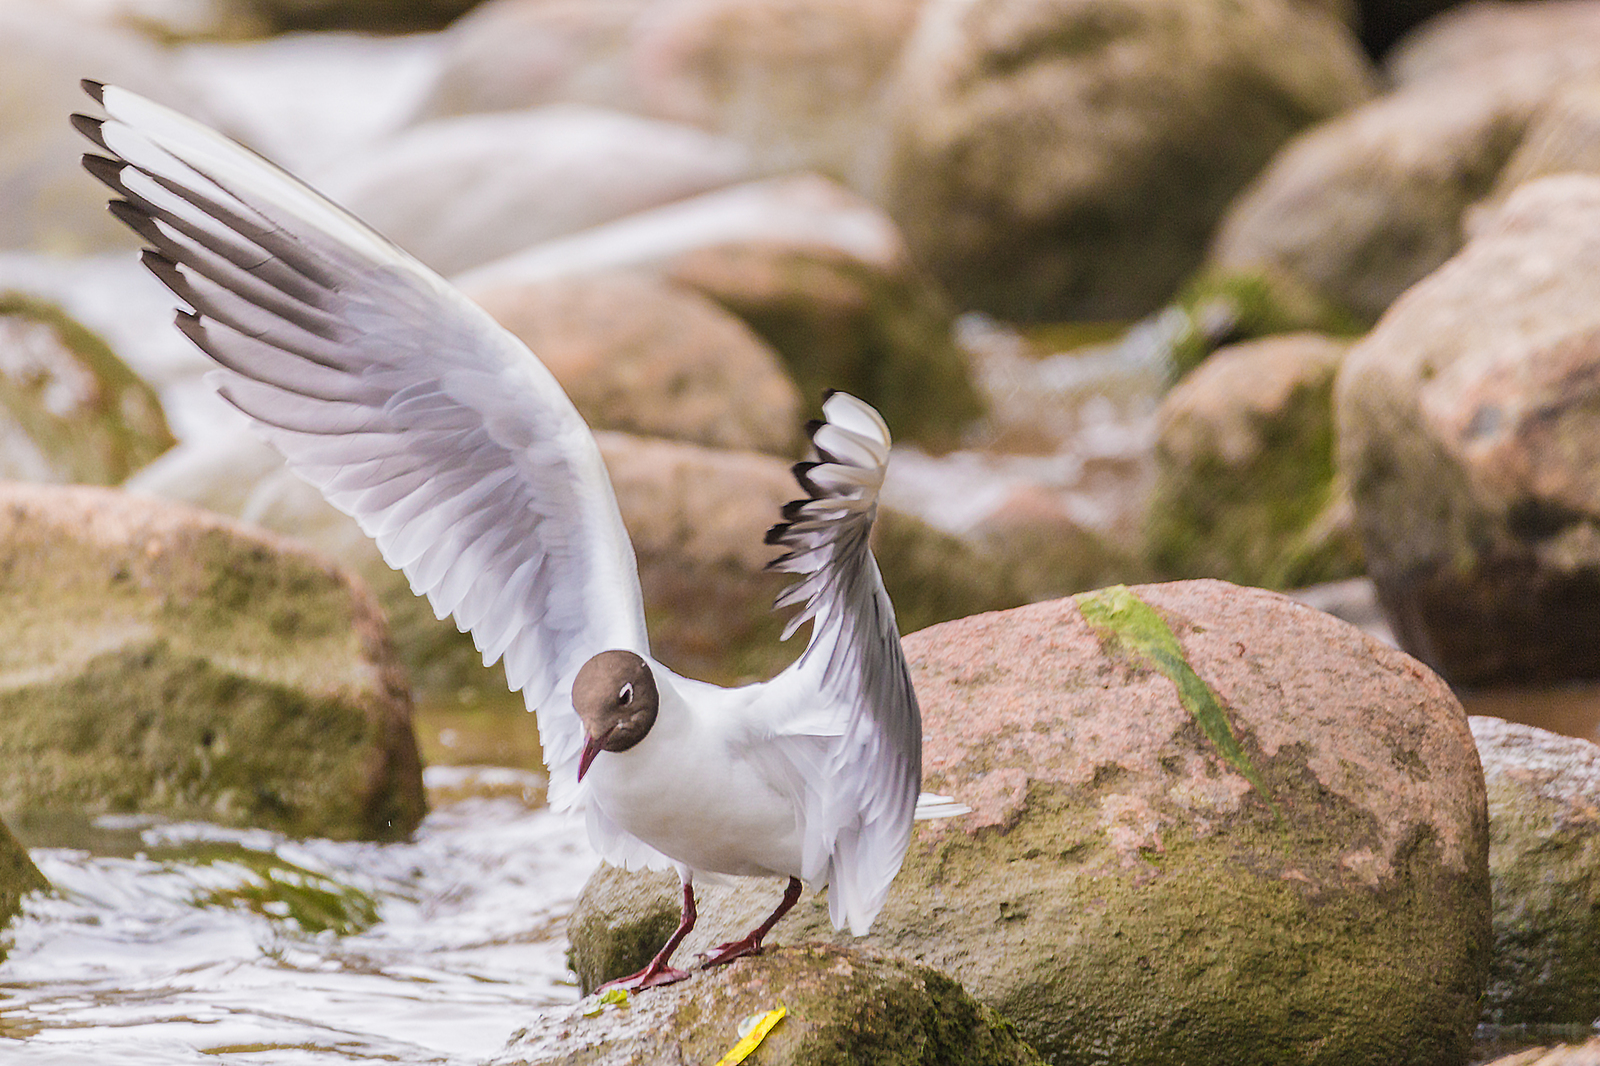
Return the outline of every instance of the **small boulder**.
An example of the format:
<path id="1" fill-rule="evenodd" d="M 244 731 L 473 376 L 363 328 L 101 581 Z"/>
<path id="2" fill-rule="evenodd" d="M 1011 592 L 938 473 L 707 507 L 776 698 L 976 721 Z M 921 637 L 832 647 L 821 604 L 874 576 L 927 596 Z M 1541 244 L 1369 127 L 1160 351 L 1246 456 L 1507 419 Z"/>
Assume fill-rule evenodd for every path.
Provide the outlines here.
<path id="1" fill-rule="evenodd" d="M 506 1050 L 491 1060 L 488 1066 L 620 1066 L 624 1064 L 720 1061 L 744 1037 L 748 1023 L 783 1007 L 783 1013 L 766 1033 L 750 1061 L 772 1066 L 828 1063 L 885 1066 L 1043 1066 L 1043 1060 L 1019 1038 L 1008 1022 L 975 1001 L 954 980 L 928 967 L 885 956 L 826 944 L 776 950 L 636 996 L 617 1008 L 593 1000 L 544 1014 L 535 1025 L 514 1035 Z"/>
<path id="2" fill-rule="evenodd" d="M 469 634 L 462 634 L 451 620 L 438 620 L 428 602 L 414 593 L 403 574 L 387 565 L 374 543 L 349 516 L 332 507 L 317 490 L 290 472 L 277 452 L 239 424 L 234 433 L 183 442 L 124 484 L 129 491 L 194 505 L 294 539 L 355 573 L 378 598 L 397 658 L 404 664 L 415 700 L 422 705 L 453 707 L 521 704 L 510 693 L 501 666 L 486 670 Z"/>
<path id="3" fill-rule="evenodd" d="M 1600 807 L 1600 745 L 1493 718 L 1474 716 L 1470 720 L 1486 778 L 1490 823 L 1489 866 L 1493 884 L 1494 944 L 1484 1005 L 1484 1021 L 1501 1025 L 1540 1024 L 1590 1025 L 1600 1014 Z"/>
<path id="4" fill-rule="evenodd" d="M 1319 11 L 1280 0 L 1134 0 L 1087 4 L 1071 0 L 930 0 L 901 58 L 892 95 L 886 170 L 880 197 L 913 250 L 962 306 L 1021 321 L 1134 318 L 1156 310 L 1201 261 L 1209 236 L 1227 204 L 1293 132 L 1360 102 L 1371 92 L 1371 75 L 1348 30 Z"/>
<path id="5" fill-rule="evenodd" d="M 16 292 L 0 294 L 0 477 L 38 482 L 117 484 L 175 444 L 156 393 L 139 379 L 100 338 L 53 304 Z"/>
<path id="6" fill-rule="evenodd" d="M 1217 577 L 1241 584 L 1283 589 L 1352 577 L 1363 571 L 1348 493 L 1334 471 L 1332 387 L 1348 344 L 1319 334 L 1283 334 L 1221 349 L 1167 394 L 1158 413 L 1157 480 L 1148 508 L 1145 554 L 1156 571 L 1167 577 Z"/>
<path id="7" fill-rule="evenodd" d="M 924 0 L 876 0 L 868 5 L 841 0 L 573 0 L 497 0 L 480 7 L 447 31 L 440 73 L 421 109 L 428 116 L 520 108 L 571 100 L 645 114 L 714 131 L 743 145 L 759 172 L 817 171 L 864 189 L 879 166 L 885 85 Z"/>
<path id="8" fill-rule="evenodd" d="M 362 153 L 359 159 L 322 176 L 319 186 L 380 232 L 443 274 L 460 272 L 561 235 L 739 181 L 748 175 L 743 151 L 734 143 L 686 126 L 578 105 L 558 105 L 527 111 L 442 119 L 409 129 Z"/>
<path id="9" fill-rule="evenodd" d="M 1115 590 L 949 622 L 904 640 L 924 717 L 924 787 L 952 794 L 975 809 L 963 819 L 920 824 L 883 912 L 863 944 L 942 969 L 1015 1024 L 1019 1033 L 1053 1063 L 1303 1062 L 1464 1064 L 1478 1016 L 1490 937 L 1488 830 L 1481 770 L 1464 713 L 1444 683 L 1411 658 L 1330 617 L 1268 592 L 1203 581 Z M 638 940 L 648 919 L 671 931 L 678 896 L 672 875 L 626 874 L 603 867 L 586 889 L 569 925 L 575 966 L 586 988 L 633 962 L 608 948 L 608 915 L 625 916 L 617 944 Z M 753 881 L 701 891 L 700 924 L 683 945 L 684 957 L 749 929 L 775 905 L 778 882 Z M 785 943 L 834 938 L 821 897 L 806 897 L 774 932 Z"/>
<path id="10" fill-rule="evenodd" d="M 697 292 L 646 272 L 615 270 L 492 288 L 472 288 L 468 294 L 539 356 L 591 427 L 674 439 L 716 447 L 794 455 L 800 449 L 801 397 L 774 351 L 741 320 Z"/>
<path id="11" fill-rule="evenodd" d="M 437 73 L 418 109 L 418 119 L 429 119 L 482 112 L 516 110 L 560 102 L 575 102 L 639 113 L 646 111 L 628 55 L 641 18 L 658 0 L 488 0 L 455 22 L 441 36 L 442 52 Z"/>
<path id="12" fill-rule="evenodd" d="M 6 627 L 0 665 L 0 809 L 152 813 L 341 838 L 399 839 L 413 831 L 424 813 L 424 797 L 404 672 L 394 658 L 380 611 L 363 585 L 308 550 L 207 513 L 108 489 L 4 484 L 0 486 L 0 616 Z"/>
<path id="13" fill-rule="evenodd" d="M 901 255 L 888 264 L 864 260 L 837 249 L 784 241 L 728 242 L 688 251 L 664 263 L 664 273 L 676 282 L 700 291 L 745 321 L 781 354 L 805 397 L 817 397 L 830 387 L 871 398 L 899 438 L 937 449 L 954 444 L 964 428 L 983 412 L 970 366 L 953 337 L 953 314 L 944 296 Z"/>
<path id="14" fill-rule="evenodd" d="M 1569 172 L 1600 174 L 1600 76 L 1592 76 L 1558 90 L 1537 113 L 1518 147 L 1501 171 L 1489 201 L 1475 208 L 1475 214 L 1501 202 L 1519 185 L 1534 178 Z M 1473 219 L 1469 215 L 1468 228 L 1474 228 Z"/>
<path id="15" fill-rule="evenodd" d="M 1600 402 L 1600 309 L 1592 282 L 1600 271 L 1600 177 L 1564 174 L 1522 185 L 1456 258 L 1410 290 L 1347 356 L 1335 390 L 1340 467 L 1349 480 L 1368 566 L 1402 645 L 1456 683 L 1481 685 L 1600 677 L 1600 645 L 1590 638 L 1600 625 L 1600 498 L 1593 472 L 1600 463 L 1600 436 L 1592 413 Z"/>
<path id="16" fill-rule="evenodd" d="M 1430 79 L 1402 88 L 1312 128 L 1290 141 L 1227 210 L 1211 246 L 1206 270 L 1216 276 L 1268 274 L 1365 323 L 1374 322 L 1402 292 L 1453 256 L 1464 240 L 1463 221 L 1469 208 L 1493 189 L 1499 173 L 1552 88 L 1546 80 L 1512 71 L 1497 75 Z"/>
<path id="17" fill-rule="evenodd" d="M 838 185 L 815 175 L 798 175 L 719 190 L 550 241 L 475 270 L 456 280 L 471 293 L 621 268 L 659 273 L 701 291 L 741 317 L 781 355 L 792 377 L 806 389 L 818 384 L 854 392 L 883 412 L 898 441 L 945 444 L 980 408 L 970 366 L 950 337 L 951 311 L 918 273 L 895 226 L 880 209 Z"/>
<path id="18" fill-rule="evenodd" d="M 1500 72 L 1515 68 L 1555 85 L 1600 69 L 1600 7 L 1588 0 L 1544 0 L 1538 3 L 1505 2 L 1501 0 L 1476 0 L 1470 3 L 1453 3 L 1451 9 L 1417 27 L 1384 56 L 1384 68 L 1393 84 L 1406 86 L 1434 78 L 1449 79 L 1464 74 L 1474 77 L 1494 76 Z"/>
<path id="19" fill-rule="evenodd" d="M 1028 603 L 1052 599 L 1121 582 L 1135 581 L 1148 577 L 1149 567 L 1124 547 L 1120 540 L 1086 525 L 1069 511 L 1057 494 L 1036 485 L 1025 484 L 1013 489 L 972 530 L 970 537 L 1009 568 Z"/>
<path id="20" fill-rule="evenodd" d="M 870 193 L 881 165 L 887 86 L 904 43 L 911 35 L 924 0 L 676 0 L 656 7 L 640 24 L 630 58 L 643 100 L 652 113 L 719 132 L 747 146 L 760 172 L 815 171 Z"/>

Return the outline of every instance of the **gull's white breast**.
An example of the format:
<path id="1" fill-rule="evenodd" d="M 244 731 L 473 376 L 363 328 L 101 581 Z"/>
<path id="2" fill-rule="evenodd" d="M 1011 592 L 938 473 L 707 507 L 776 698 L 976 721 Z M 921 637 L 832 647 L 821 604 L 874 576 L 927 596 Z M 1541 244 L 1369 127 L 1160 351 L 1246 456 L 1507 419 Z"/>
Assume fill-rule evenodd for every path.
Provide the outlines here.
<path id="1" fill-rule="evenodd" d="M 667 676 L 656 668 L 661 704 L 656 722 L 644 739 L 626 752 L 601 752 L 586 777 L 590 800 L 618 826 L 670 858 L 698 872 L 745 876 L 801 876 L 801 799 L 781 779 L 772 775 L 769 761 L 754 757 L 749 743 L 751 701 L 764 686 L 730 690 Z"/>

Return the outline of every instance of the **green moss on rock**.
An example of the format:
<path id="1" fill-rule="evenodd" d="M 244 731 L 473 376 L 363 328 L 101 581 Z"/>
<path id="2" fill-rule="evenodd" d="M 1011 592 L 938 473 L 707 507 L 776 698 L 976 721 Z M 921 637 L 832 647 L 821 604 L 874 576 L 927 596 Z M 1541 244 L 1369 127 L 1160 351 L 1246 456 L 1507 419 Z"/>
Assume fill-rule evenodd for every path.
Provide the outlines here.
<path id="1" fill-rule="evenodd" d="M 20 292 L 0 292 L 0 410 L 10 425 L 0 435 L 13 438 L 0 474 L 24 479 L 97 484 L 117 484 L 175 444 L 156 394 L 117 357 L 105 341 L 54 304 Z"/>
<path id="2" fill-rule="evenodd" d="M 1159 414 L 1156 482 L 1148 505 L 1144 549 L 1150 565 L 1165 577 L 1216 577 L 1242 584 L 1285 590 L 1360 575 L 1364 562 L 1347 491 L 1336 470 L 1332 392 L 1345 344 L 1320 334 L 1282 335 L 1228 348 L 1168 394 Z"/>
<path id="3" fill-rule="evenodd" d="M 0 927 L 3 927 L 20 913 L 24 897 L 31 892 L 49 890 L 50 885 L 34 864 L 25 849 L 4 823 L 0 821 Z M 6 940 L 0 937 L 0 961 L 4 960 L 6 953 Z"/>
<path id="4" fill-rule="evenodd" d="M 1478 1014 L 1489 945 L 1488 833 L 1481 776 L 1464 716 L 1445 685 L 1412 660 L 1342 623 L 1269 593 L 1210 581 L 1128 590 L 1156 612 L 1178 646 L 1177 658 L 1210 689 L 1256 779 L 1240 775 L 1182 702 L 1171 677 L 1141 656 L 1103 640 L 1070 600 L 960 620 L 913 635 L 905 641 L 925 719 L 924 788 L 953 794 L 975 810 L 960 820 L 921 824 L 865 946 L 936 967 L 1007 1018 L 1048 1061 L 1059 1064 L 1297 1063 L 1441 1066 L 1465 1063 Z M 569 927 L 580 977 L 587 985 L 618 974 L 593 972 L 606 922 L 586 920 L 590 907 L 670 929 L 677 902 L 673 878 L 600 871 Z M 776 901 L 777 882 L 751 881 L 699 891 L 700 924 L 680 949 L 686 956 L 752 928 Z M 836 940 L 822 896 L 807 896 L 772 933 L 779 944 Z"/>
<path id="5" fill-rule="evenodd" d="M 0 496 L 0 611 L 7 631 L 0 645 L 0 762 L 13 769 L 0 777 L 0 809 L 147 812 L 274 828 L 295 834 L 393 839 L 409 834 L 423 815 L 422 791 L 406 686 L 371 595 L 345 574 L 304 550 L 196 511 L 103 490 L 9 485 Z"/>
<path id="6" fill-rule="evenodd" d="M 1247 270 L 1205 269 L 1186 282 L 1174 303 L 1187 320 L 1171 351 L 1173 380 L 1178 380 L 1190 373 L 1220 347 L 1276 334 L 1310 330 L 1340 337 L 1354 337 L 1362 332 L 1366 325 L 1355 315 L 1316 294 L 1287 274 L 1264 266 Z"/>
<path id="7" fill-rule="evenodd" d="M 705 293 L 743 319 L 779 353 L 804 397 L 815 398 L 830 388 L 851 392 L 878 408 L 897 439 L 936 448 L 953 446 L 962 428 L 984 412 L 966 357 L 952 339 L 953 311 L 933 284 L 902 264 L 891 269 L 821 246 L 788 247 L 754 243 L 707 248 L 679 258 L 669 268 L 671 278 Z"/>
<path id="8" fill-rule="evenodd" d="M 1534 727 L 1476 715 L 1470 720 L 1483 759 L 1490 815 L 1490 864 L 1494 903 L 1494 948 L 1484 1004 L 1484 1021 L 1509 1026 L 1590 1025 L 1600 1013 L 1600 833 L 1595 810 L 1600 801 L 1600 748 L 1586 740 L 1553 734 Z"/>
<path id="9" fill-rule="evenodd" d="M 781 949 L 693 976 L 690 980 L 632 997 L 626 1007 L 592 1011 L 585 1004 L 543 1019 L 534 1027 L 516 1035 L 507 1051 L 493 1061 L 498 1066 L 524 1066 L 718 1061 L 738 1040 L 740 1021 L 783 1005 L 786 1016 L 770 1031 L 748 1062 L 782 1066 L 1042 1066 L 1042 1061 L 1003 1018 L 968 995 L 955 980 L 926 966 L 838 946 L 810 945 Z"/>

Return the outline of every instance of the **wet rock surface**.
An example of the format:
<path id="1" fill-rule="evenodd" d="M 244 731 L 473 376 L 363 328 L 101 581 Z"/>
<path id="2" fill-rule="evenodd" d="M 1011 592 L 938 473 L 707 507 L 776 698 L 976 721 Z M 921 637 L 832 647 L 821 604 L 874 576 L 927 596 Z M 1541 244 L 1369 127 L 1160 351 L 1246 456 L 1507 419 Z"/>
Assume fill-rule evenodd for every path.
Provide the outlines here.
<path id="1" fill-rule="evenodd" d="M 105 489 L 52 487 L 0 484 L 0 590 L 8 632 L 0 662 L 0 760 L 10 769 L 0 777 L 0 810 L 66 809 L 97 813 L 153 813 L 341 838 L 403 839 L 421 820 L 424 804 L 406 684 L 375 602 L 361 584 L 305 549 L 206 513 Z"/>
<path id="2" fill-rule="evenodd" d="M 1595 857 L 1600 851 L 1600 749 L 1594 743 L 1488 717 L 1474 716 L 1470 723 L 1483 762 L 1490 814 L 1490 863 L 1494 903 L 1494 947 L 1485 999 L 1485 1020 L 1498 1024 L 1590 1024 L 1600 1013 L 1600 878 Z"/>
<path id="3" fill-rule="evenodd" d="M 1594 428 L 1597 316 L 1590 281 L 1600 262 L 1600 178 L 1566 174 L 1523 185 L 1449 264 L 1412 289 L 1347 357 L 1335 393 L 1341 466 L 1349 480 L 1367 562 L 1401 644 L 1455 682 L 1476 685 L 1600 677 L 1600 651 L 1587 636 L 1600 621 L 1600 504 L 1591 474 L 1600 451 Z"/>
<path id="4" fill-rule="evenodd" d="M 776 1065 L 873 1063 L 894 1066 L 966 1064 L 973 1066 L 1035 1066 L 1044 1062 L 997 1013 L 977 1003 L 955 981 L 933 969 L 888 956 L 828 945 L 783 948 L 631 997 L 624 1007 L 603 1007 L 593 999 L 548 1015 L 513 1037 L 506 1051 L 491 1060 L 491 1066 L 527 1066 L 717 1061 L 741 1040 L 741 1021 L 784 1007 L 784 1014 L 748 1061 Z"/>
<path id="5" fill-rule="evenodd" d="M 925 787 L 956 795 L 976 812 L 962 819 L 920 825 L 885 909 L 864 945 L 939 967 L 1004 1016 L 1052 1063 L 1306 1060 L 1330 1063 L 1465 1062 L 1489 951 L 1488 838 L 1481 773 L 1464 714 L 1444 684 L 1417 662 L 1334 619 L 1269 593 L 1204 580 L 1132 589 L 1174 633 L 1183 661 L 1214 695 L 1246 762 L 1230 762 L 1180 701 L 1173 680 L 1139 655 L 1140 625 L 1093 629 L 1094 595 L 957 620 L 905 639 L 925 719 Z M 630 957 L 672 929 L 678 901 L 674 877 L 601 870 L 585 891 L 570 926 L 574 962 L 586 987 L 635 965 Z M 683 947 L 690 954 L 752 927 L 774 904 L 778 883 L 753 882 L 701 892 L 701 923 Z M 783 944 L 833 938 L 822 899 L 808 895 L 773 934 Z"/>

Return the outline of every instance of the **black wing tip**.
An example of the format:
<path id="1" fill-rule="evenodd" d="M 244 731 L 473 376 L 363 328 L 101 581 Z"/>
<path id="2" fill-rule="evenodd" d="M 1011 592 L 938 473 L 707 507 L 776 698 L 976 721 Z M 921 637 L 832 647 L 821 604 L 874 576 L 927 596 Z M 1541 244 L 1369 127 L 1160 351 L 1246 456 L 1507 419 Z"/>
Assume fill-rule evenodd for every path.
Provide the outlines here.
<path id="1" fill-rule="evenodd" d="M 84 92 L 98 103 L 104 105 L 104 97 L 105 83 L 91 79 L 80 79 L 80 86 Z"/>
<path id="2" fill-rule="evenodd" d="M 786 522 L 781 522 L 773 525 L 765 532 L 764 543 L 768 545 L 776 545 L 782 543 L 790 528 L 790 524 Z"/>
<path id="3" fill-rule="evenodd" d="M 103 132 L 104 120 L 78 112 L 73 112 L 69 117 L 69 121 L 75 130 L 103 150 L 110 151 L 105 141 Z"/>
<path id="4" fill-rule="evenodd" d="M 185 282 L 176 262 L 158 251 L 149 248 L 141 250 L 140 257 L 141 264 L 160 280 L 166 286 L 182 297 L 182 292 Z"/>
<path id="5" fill-rule="evenodd" d="M 810 479 L 809 474 L 811 470 L 823 464 L 816 461 L 802 461 L 791 466 L 792 473 L 800 487 L 810 495 L 813 499 L 818 498 L 822 495 L 821 489 Z"/>
<path id="6" fill-rule="evenodd" d="M 116 219 L 153 244 L 158 242 L 159 233 L 152 218 L 145 210 L 125 199 L 114 198 L 107 201 L 107 209 Z"/>
<path id="7" fill-rule="evenodd" d="M 128 164 L 121 160 L 92 153 L 84 153 L 81 158 L 81 164 L 89 174 L 115 191 L 122 192 L 123 188 L 120 179 L 121 172 Z"/>
<path id="8" fill-rule="evenodd" d="M 829 387 L 830 388 L 824 388 L 822 395 L 822 402 L 825 403 L 839 392 L 837 389 Z"/>

